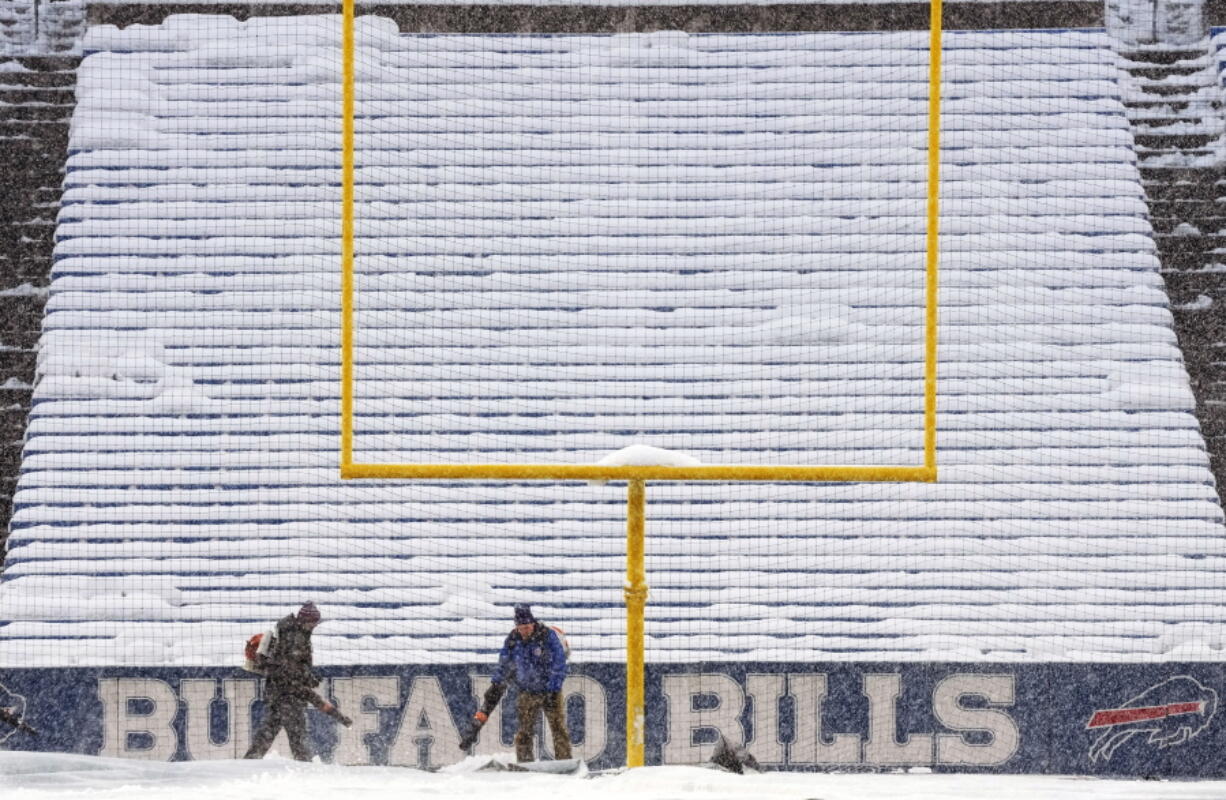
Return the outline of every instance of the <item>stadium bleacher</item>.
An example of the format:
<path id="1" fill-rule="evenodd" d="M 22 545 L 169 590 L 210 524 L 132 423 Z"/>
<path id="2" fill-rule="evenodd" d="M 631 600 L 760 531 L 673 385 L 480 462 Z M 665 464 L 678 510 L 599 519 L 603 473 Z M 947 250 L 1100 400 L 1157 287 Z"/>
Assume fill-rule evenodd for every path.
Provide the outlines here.
<path id="1" fill-rule="evenodd" d="M 925 32 L 785 35 L 416 36 L 369 16 L 359 20 L 357 455 L 372 462 L 588 463 L 636 442 L 682 451 L 706 463 L 916 464 L 920 462 L 926 36 Z M 339 481 L 339 24 L 333 16 L 250 20 L 183 14 L 155 27 L 93 28 L 86 38 L 40 363 L 0 600 L 0 665 L 231 665 L 245 636 L 309 597 L 324 609 L 316 660 L 327 665 L 487 661 L 519 600 L 568 630 L 577 661 L 623 659 L 624 494 L 614 485 Z M 939 484 L 652 484 L 648 489 L 649 661 L 1218 660 L 1222 643 L 1223 522 L 1160 277 L 1112 50 L 1100 31 L 949 32 L 944 106 Z"/>

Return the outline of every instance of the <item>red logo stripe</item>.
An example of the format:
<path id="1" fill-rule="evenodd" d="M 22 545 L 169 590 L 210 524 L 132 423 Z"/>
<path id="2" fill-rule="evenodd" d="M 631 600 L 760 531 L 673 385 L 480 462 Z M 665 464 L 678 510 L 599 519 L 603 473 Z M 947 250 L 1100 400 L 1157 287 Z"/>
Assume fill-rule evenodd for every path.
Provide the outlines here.
<path id="1" fill-rule="evenodd" d="M 1164 718 L 1170 716 L 1202 712 L 1204 704 L 1200 701 L 1192 702 L 1172 703 L 1166 705 L 1095 711 L 1086 728 L 1096 728 Z"/>

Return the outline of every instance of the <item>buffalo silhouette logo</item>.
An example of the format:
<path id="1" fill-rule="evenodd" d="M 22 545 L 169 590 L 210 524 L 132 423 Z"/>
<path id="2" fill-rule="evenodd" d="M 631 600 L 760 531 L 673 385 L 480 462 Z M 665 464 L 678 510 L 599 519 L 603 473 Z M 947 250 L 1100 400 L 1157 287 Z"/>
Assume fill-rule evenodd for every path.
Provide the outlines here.
<path id="1" fill-rule="evenodd" d="M 1089 749 L 1091 762 L 1110 760 L 1117 749 L 1134 736 L 1143 733 L 1149 734 L 1147 742 L 1161 749 L 1185 744 L 1206 729 L 1216 713 L 1217 705 L 1217 692 L 1200 684 L 1197 680 L 1187 676 L 1176 676 L 1153 686 L 1116 708 L 1095 711 L 1086 726 L 1087 730 L 1105 730 Z"/>

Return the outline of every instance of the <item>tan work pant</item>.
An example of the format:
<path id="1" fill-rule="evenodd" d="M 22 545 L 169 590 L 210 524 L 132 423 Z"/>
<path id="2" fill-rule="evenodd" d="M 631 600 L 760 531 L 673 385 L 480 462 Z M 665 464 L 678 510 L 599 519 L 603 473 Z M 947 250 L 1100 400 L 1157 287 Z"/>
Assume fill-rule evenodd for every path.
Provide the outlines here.
<path id="1" fill-rule="evenodd" d="M 553 739 L 554 759 L 562 760 L 572 758 L 571 742 L 565 723 L 564 709 L 561 692 L 547 693 L 538 693 L 522 691 L 518 695 L 516 707 L 518 728 L 515 737 L 516 756 L 518 761 L 525 762 L 534 760 L 533 746 L 534 732 L 537 720 L 543 710 Z"/>

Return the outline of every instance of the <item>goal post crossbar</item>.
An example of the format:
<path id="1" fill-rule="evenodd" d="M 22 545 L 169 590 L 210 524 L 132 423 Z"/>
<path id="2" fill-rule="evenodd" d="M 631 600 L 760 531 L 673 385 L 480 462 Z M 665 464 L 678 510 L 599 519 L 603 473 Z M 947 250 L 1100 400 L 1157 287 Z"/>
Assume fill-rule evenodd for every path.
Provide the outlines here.
<path id="1" fill-rule="evenodd" d="M 604 466 L 600 465 L 428 464 L 368 464 L 351 462 L 341 466 L 341 477 L 351 479 L 550 480 L 558 481 L 573 480 L 785 481 L 836 482 L 930 482 L 936 480 L 936 466 L 810 466 L 726 465 L 678 466 L 634 465 Z"/>

